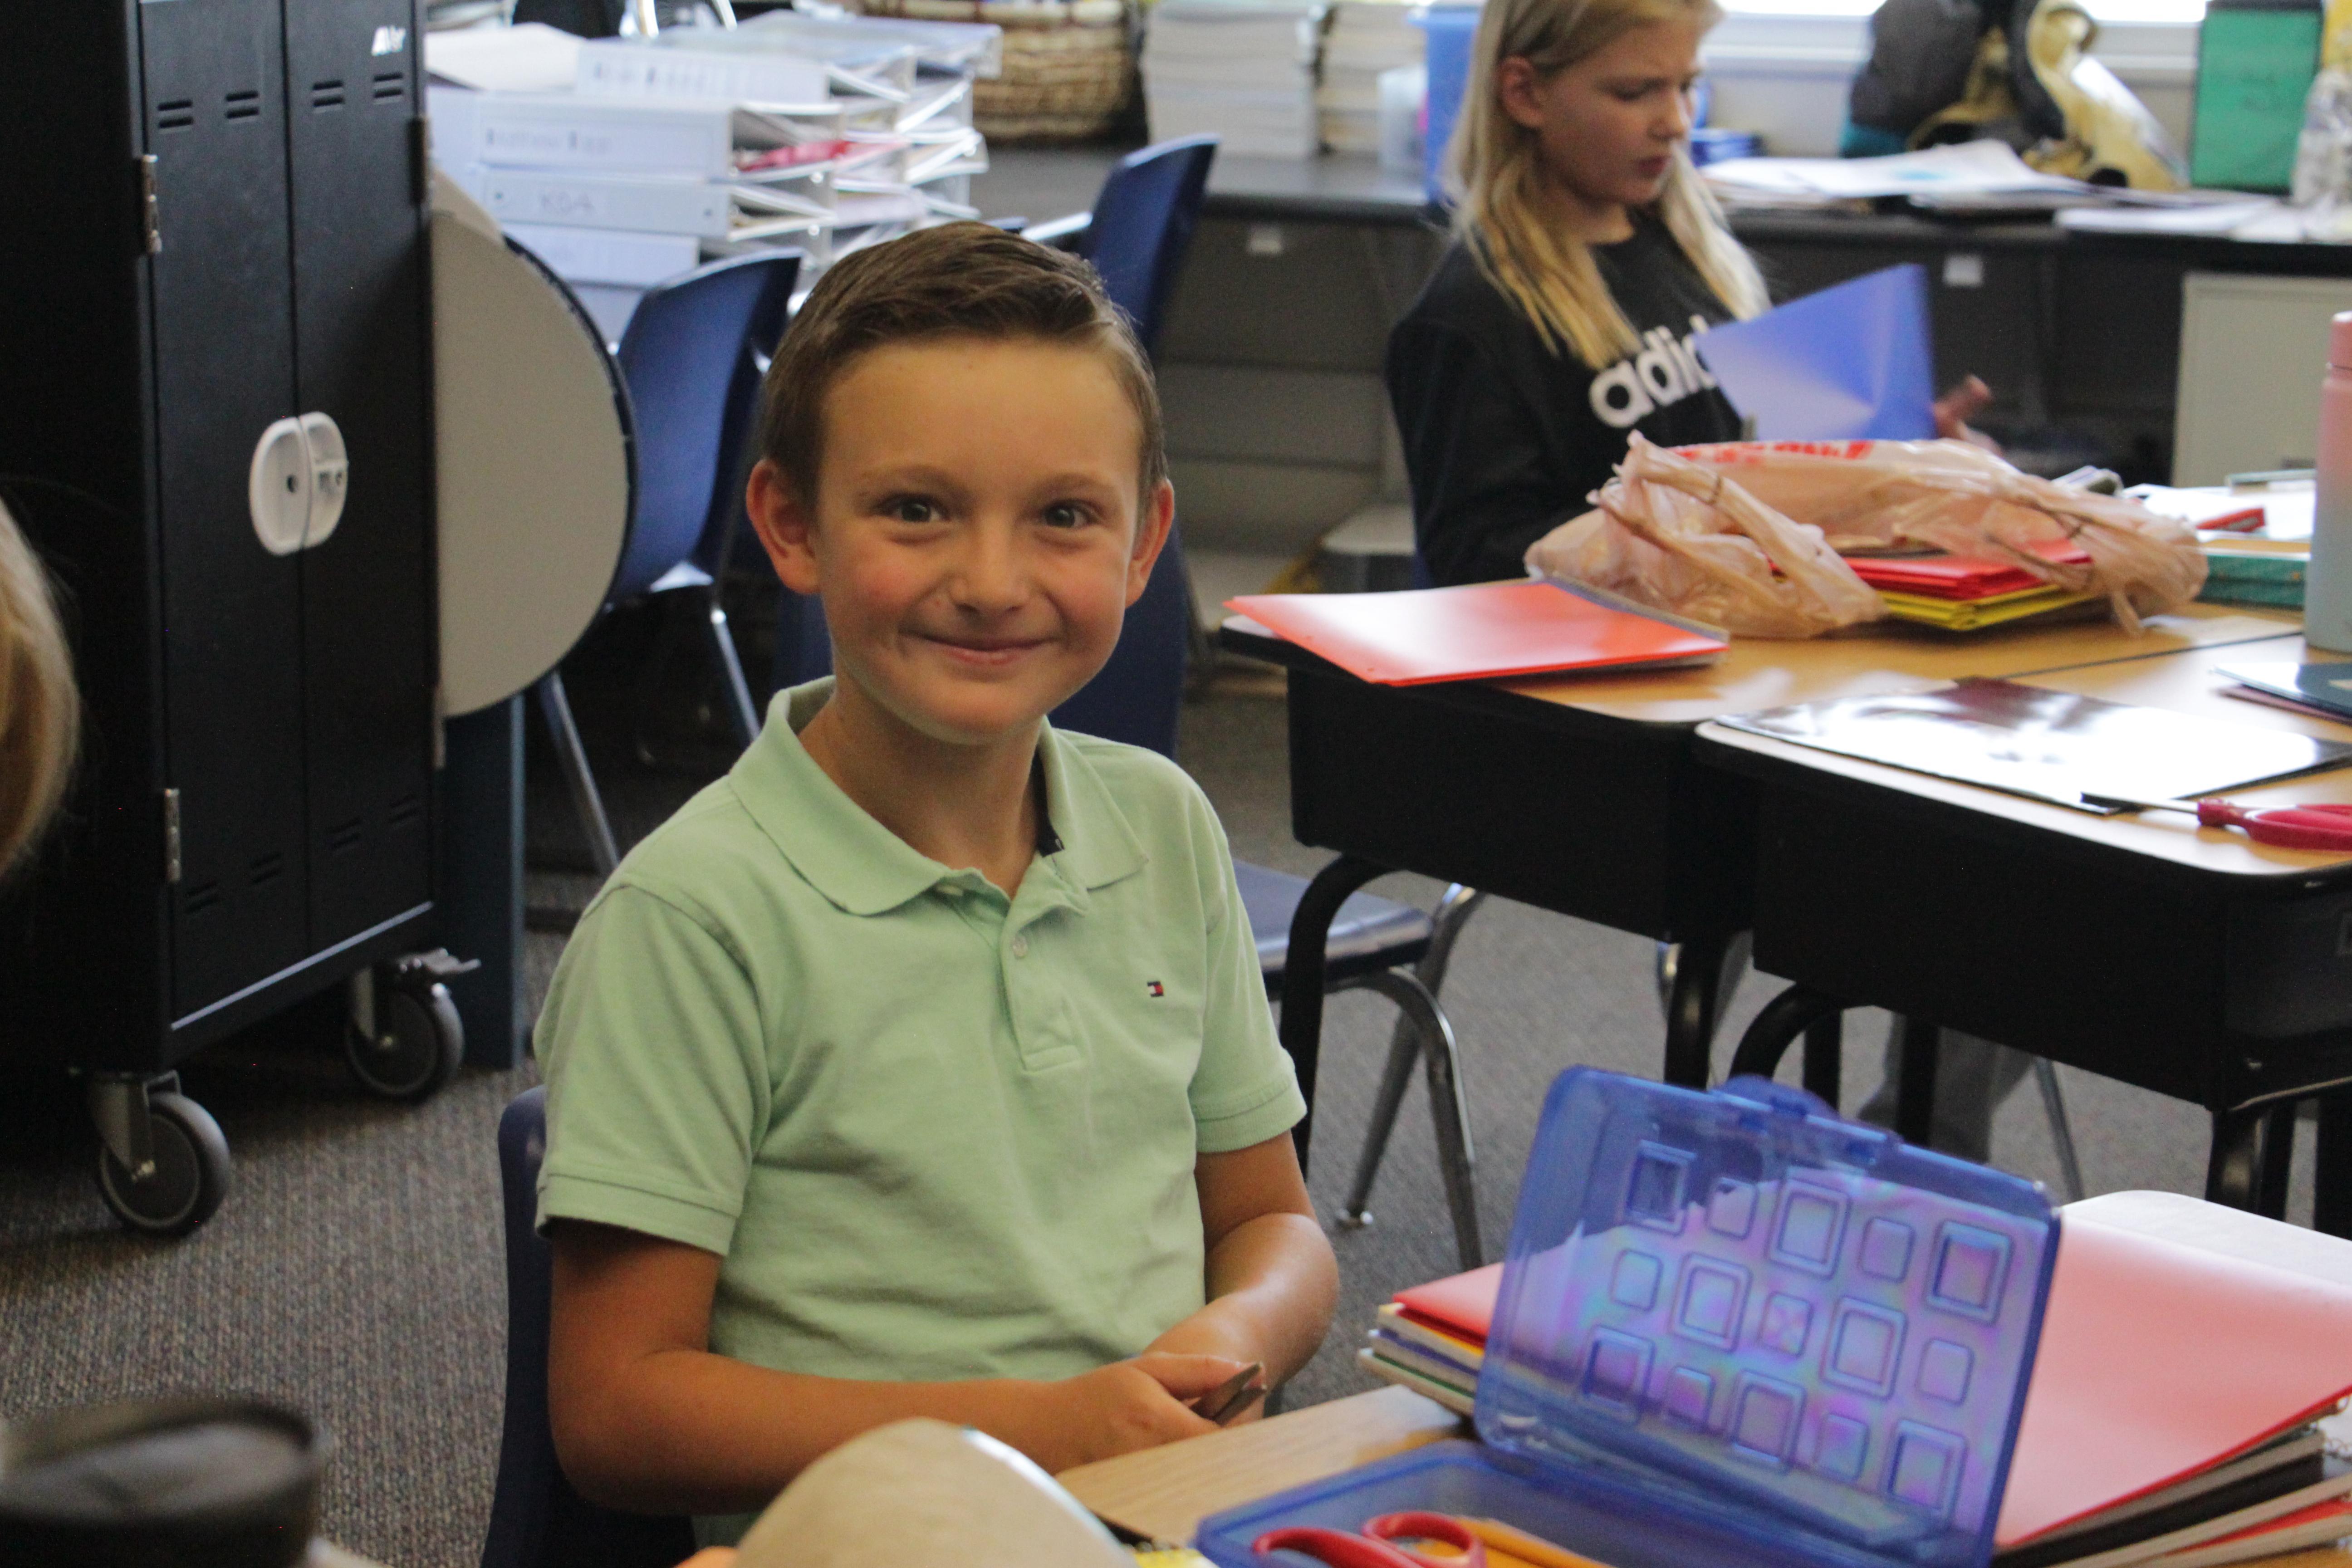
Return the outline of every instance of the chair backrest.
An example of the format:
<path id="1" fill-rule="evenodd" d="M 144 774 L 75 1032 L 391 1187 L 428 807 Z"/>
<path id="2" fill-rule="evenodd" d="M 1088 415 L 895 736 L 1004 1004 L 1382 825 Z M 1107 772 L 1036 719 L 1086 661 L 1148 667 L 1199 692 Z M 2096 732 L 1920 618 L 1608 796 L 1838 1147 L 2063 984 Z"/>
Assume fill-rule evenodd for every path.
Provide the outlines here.
<path id="1" fill-rule="evenodd" d="M 1141 746 L 1174 759 L 1194 611 L 1179 529 L 1173 528 L 1142 596 L 1129 609 L 1118 642 L 1102 671 L 1050 715 L 1055 727 Z"/>
<path id="2" fill-rule="evenodd" d="M 635 416 L 638 487 L 632 537 L 613 589 L 615 600 L 641 593 L 700 546 L 722 479 L 722 443 L 729 430 L 738 381 L 754 320 L 781 320 L 800 264 L 799 253 L 780 251 L 712 263 L 651 289 L 640 300 L 622 340 L 618 358 Z"/>
<path id="3" fill-rule="evenodd" d="M 730 550 L 747 520 L 744 514 L 744 490 L 750 468 L 756 459 L 756 426 L 761 409 L 761 392 L 766 370 L 789 323 L 791 297 L 802 260 L 799 253 L 790 253 L 791 268 L 779 274 L 761 293 L 745 334 L 745 353 L 740 356 L 728 393 L 716 470 L 718 479 L 700 542 L 693 554 L 696 563 L 717 578 L 723 574 Z"/>
<path id="4" fill-rule="evenodd" d="M 503 1206 L 509 1309 L 506 1403 L 497 1484 L 480 1568 L 673 1568 L 695 1550 L 691 1527 L 684 1518 L 625 1515 L 583 1500 L 563 1475 L 554 1449 L 547 1408 L 551 1279 L 551 1250 L 535 1230 L 537 1178 L 545 1146 L 544 1089 L 533 1088 L 511 1101 L 501 1117 L 498 1136 Z"/>
<path id="5" fill-rule="evenodd" d="M 1120 159 L 1108 173 L 1096 200 L 1082 252 L 1102 276 L 1112 299 L 1130 318 L 1145 350 L 1155 353 L 1167 306 L 1201 213 L 1208 174 L 1219 142 L 1215 136 L 1201 134 L 1145 147 Z"/>

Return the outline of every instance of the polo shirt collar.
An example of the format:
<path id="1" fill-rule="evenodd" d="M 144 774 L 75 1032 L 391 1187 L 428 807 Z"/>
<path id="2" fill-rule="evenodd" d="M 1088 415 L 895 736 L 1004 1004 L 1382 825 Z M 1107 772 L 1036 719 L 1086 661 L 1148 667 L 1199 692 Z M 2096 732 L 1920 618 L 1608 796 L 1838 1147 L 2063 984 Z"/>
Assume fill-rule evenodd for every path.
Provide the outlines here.
<path id="1" fill-rule="evenodd" d="M 875 819 L 839 788 L 801 745 L 799 733 L 830 698 L 833 683 L 829 677 L 777 693 L 761 732 L 730 772 L 737 795 L 755 822 L 803 879 L 830 901 L 851 914 L 876 915 L 898 908 L 945 881 L 964 879 L 966 873 L 925 857 Z M 1045 782 L 1049 821 L 1063 847 L 1039 860 L 1073 896 L 1064 900 L 1083 909 L 1085 890 L 1108 885 L 1139 870 L 1148 859 L 1138 836 L 1095 768 L 1045 725 L 1041 731 L 1039 752 Z"/>

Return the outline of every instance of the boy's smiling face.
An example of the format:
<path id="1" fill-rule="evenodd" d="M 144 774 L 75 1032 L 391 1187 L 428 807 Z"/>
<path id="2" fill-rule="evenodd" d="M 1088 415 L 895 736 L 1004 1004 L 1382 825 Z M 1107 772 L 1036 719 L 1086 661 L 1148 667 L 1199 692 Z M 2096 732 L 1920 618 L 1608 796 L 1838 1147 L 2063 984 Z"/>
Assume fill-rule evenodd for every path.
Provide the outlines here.
<path id="1" fill-rule="evenodd" d="M 753 516 L 787 586 L 823 597 L 837 672 L 901 723 L 935 741 L 967 745 L 1024 738 L 1036 721 L 1084 686 L 1110 657 L 1127 608 L 1142 592 L 1173 513 L 1171 490 L 1139 497 L 1141 423 L 1100 351 L 1029 339 L 955 338 L 887 345 L 858 357 L 827 392 L 814 518 L 807 515 L 770 464 L 753 484 Z"/>

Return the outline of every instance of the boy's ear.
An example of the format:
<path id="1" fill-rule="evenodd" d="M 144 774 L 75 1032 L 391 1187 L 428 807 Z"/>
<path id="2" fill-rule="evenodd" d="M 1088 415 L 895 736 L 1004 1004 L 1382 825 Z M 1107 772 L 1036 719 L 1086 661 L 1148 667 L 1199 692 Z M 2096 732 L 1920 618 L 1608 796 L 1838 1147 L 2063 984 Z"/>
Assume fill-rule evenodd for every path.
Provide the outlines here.
<path id="1" fill-rule="evenodd" d="M 814 520 L 801 504 L 796 489 L 772 459 L 763 458 L 753 467 L 747 487 L 746 510 L 776 572 L 784 585 L 799 595 L 813 595 L 819 592 L 819 574 L 813 545 Z"/>
<path id="2" fill-rule="evenodd" d="M 1154 566 L 1170 536 L 1173 520 L 1174 498 L 1172 484 L 1165 479 L 1159 483 L 1139 517 L 1135 544 L 1130 559 L 1125 605 L 1130 607 L 1139 599 L 1149 583 Z"/>

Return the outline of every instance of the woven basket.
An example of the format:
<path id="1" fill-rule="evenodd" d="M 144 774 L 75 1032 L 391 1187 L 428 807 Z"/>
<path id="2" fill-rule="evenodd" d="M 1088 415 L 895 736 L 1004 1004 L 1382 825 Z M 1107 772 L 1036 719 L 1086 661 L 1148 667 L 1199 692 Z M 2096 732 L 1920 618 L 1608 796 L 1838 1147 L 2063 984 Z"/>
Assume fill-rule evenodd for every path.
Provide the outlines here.
<path id="1" fill-rule="evenodd" d="M 1108 132 L 1134 89 L 1135 67 L 1122 0 L 862 0 L 866 14 L 995 24 L 1003 28 L 1002 75 L 973 83 L 973 122 L 992 143 L 1082 142 Z"/>

